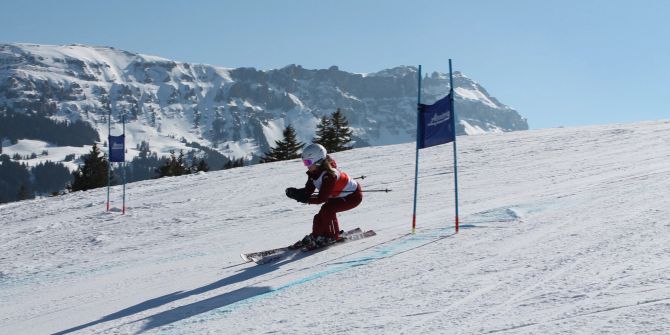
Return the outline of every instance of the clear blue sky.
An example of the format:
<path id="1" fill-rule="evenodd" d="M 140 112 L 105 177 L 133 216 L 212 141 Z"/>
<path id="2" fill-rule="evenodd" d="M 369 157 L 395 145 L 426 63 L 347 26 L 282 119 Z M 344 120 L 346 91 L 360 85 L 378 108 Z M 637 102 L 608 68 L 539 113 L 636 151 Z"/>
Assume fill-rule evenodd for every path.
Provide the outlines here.
<path id="1" fill-rule="evenodd" d="M 22 0 L 2 2 L 0 18 L 0 42 L 18 42 L 48 44 L 84 44 L 101 45 L 183 61 L 233 67 L 279 68 L 289 64 L 299 64 L 306 68 L 326 68 L 334 64 L 349 72 L 372 72 L 400 65 L 423 65 L 424 71 L 448 72 L 448 59 L 452 57 L 455 69 L 480 82 L 490 93 L 528 118 L 531 128 L 616 123 L 670 118 L 670 109 L 666 103 L 670 95 L 670 1 L 658 0 L 624 1 L 587 0 L 541 1 L 532 0 L 442 1 L 291 0 L 187 1 L 154 0 L 116 1 L 46 1 Z"/>

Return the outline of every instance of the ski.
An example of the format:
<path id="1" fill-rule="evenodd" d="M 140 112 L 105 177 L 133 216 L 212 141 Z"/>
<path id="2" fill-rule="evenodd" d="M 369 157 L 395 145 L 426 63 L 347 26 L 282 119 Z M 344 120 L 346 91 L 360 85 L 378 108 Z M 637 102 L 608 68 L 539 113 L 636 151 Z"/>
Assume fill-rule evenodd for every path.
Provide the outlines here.
<path id="1" fill-rule="evenodd" d="M 290 249 L 282 253 L 275 254 L 258 257 L 252 257 L 252 261 L 258 264 L 264 264 L 273 262 L 288 258 L 301 253 L 307 253 L 320 251 L 340 244 L 348 242 L 357 240 L 368 237 L 374 236 L 377 234 L 372 230 L 367 231 L 363 232 L 360 228 L 356 233 L 343 234 L 340 239 L 329 244 L 318 247 L 319 248 L 309 249 L 304 248 L 298 249 Z"/>
<path id="2" fill-rule="evenodd" d="M 364 232 L 358 228 L 353 231 L 348 232 L 344 234 L 337 240 L 321 246 L 314 248 L 308 248 L 304 247 L 299 250 L 306 252 L 327 248 L 333 245 L 355 240 L 376 235 L 376 233 L 372 230 Z"/>
<path id="3" fill-rule="evenodd" d="M 293 249 L 289 247 L 282 247 L 278 248 L 272 249 L 256 252 L 248 253 L 242 253 L 241 258 L 246 262 L 256 262 L 264 257 L 268 260 L 272 259 L 271 257 L 275 256 L 282 255 L 288 252 L 296 252 L 301 250 L 299 249 Z M 343 233 L 339 236 L 343 238 L 349 235 L 362 232 L 361 228 L 356 228 L 349 231 Z"/>
<path id="4" fill-rule="evenodd" d="M 240 255 L 242 259 L 246 262 L 253 262 L 255 258 L 256 259 L 261 258 L 267 256 L 275 255 L 284 253 L 292 250 L 288 248 L 290 247 L 283 247 L 279 248 L 271 249 L 267 250 L 258 252 L 247 253 L 243 253 Z"/>
<path id="5" fill-rule="evenodd" d="M 246 262 L 254 262 L 258 264 L 264 264 L 285 258 L 286 258 L 299 253 L 321 250 L 335 245 L 357 240 L 377 235 L 373 230 L 363 231 L 359 228 L 357 228 L 340 234 L 340 239 L 327 245 L 312 250 L 294 249 L 287 247 L 277 248 L 258 252 L 241 254 L 242 259 Z"/>

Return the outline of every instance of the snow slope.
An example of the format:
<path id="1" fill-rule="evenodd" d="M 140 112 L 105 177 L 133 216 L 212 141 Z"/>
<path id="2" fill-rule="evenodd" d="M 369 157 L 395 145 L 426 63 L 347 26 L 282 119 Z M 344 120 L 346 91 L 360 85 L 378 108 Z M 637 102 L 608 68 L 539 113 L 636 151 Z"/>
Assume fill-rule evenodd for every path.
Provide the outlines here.
<path id="1" fill-rule="evenodd" d="M 414 144 L 364 148 L 335 154 L 339 166 L 353 175 L 368 175 L 363 182 L 365 189 L 392 188 L 392 193 L 366 193 L 362 206 L 340 215 L 341 228 L 376 229 L 378 236 L 269 265 L 240 264 L 239 252 L 286 245 L 308 233 L 316 207 L 299 204 L 283 197 L 283 188 L 304 183 L 304 169 L 297 160 L 128 184 L 128 208 L 125 216 L 119 213 L 121 189 L 112 188 L 114 211 L 104 213 L 105 189 L 1 205 L 0 213 L 0 334 L 333 334 L 670 334 L 670 207 L 666 195 L 670 187 L 670 121 L 531 131 L 459 137 L 459 176 L 462 230 L 454 236 L 451 144 L 422 150 L 421 156 L 417 234 L 410 235 L 414 165 Z"/>

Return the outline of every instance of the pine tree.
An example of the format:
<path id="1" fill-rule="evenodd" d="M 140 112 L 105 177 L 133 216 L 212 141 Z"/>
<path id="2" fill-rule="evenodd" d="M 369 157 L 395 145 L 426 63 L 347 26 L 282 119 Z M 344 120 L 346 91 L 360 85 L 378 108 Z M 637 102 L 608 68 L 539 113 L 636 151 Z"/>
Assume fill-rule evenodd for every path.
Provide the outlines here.
<path id="1" fill-rule="evenodd" d="M 201 112 L 197 110 L 197 107 L 194 111 L 194 128 L 199 128 L 201 119 Z"/>
<path id="2" fill-rule="evenodd" d="M 223 140 L 225 139 L 224 129 L 225 127 L 225 123 L 223 118 L 217 115 L 217 117 L 213 120 L 212 125 L 212 139 L 214 143 L 218 143 Z"/>
<path id="3" fill-rule="evenodd" d="M 148 141 L 146 141 L 142 140 L 140 144 L 136 146 L 139 152 L 138 158 L 144 159 L 148 158 L 151 153 L 150 150 L 150 146 Z"/>
<path id="4" fill-rule="evenodd" d="M 32 195 L 27 185 L 22 183 L 19 189 L 18 194 L 17 196 L 18 200 L 26 200 L 32 198 Z"/>
<path id="5" fill-rule="evenodd" d="M 32 185 L 30 178 L 30 174 L 27 165 L 12 161 L 8 155 L 4 154 L 0 156 L 0 196 L 4 202 L 9 202 L 19 200 L 19 195 L 21 194 L 20 189 L 23 186 L 30 189 Z"/>
<path id="6" fill-rule="evenodd" d="M 184 158 L 183 149 L 177 157 L 174 151 L 170 151 L 171 156 L 166 162 L 155 171 L 158 173 L 158 178 L 169 176 L 179 176 L 187 174 L 190 172 L 188 167 L 185 165 Z"/>
<path id="7" fill-rule="evenodd" d="M 331 116 L 331 126 L 334 140 L 334 144 L 331 150 L 327 150 L 330 152 L 337 152 L 351 149 L 354 147 L 346 145 L 351 142 L 351 137 L 353 132 L 349 126 L 348 122 L 346 118 L 338 108 Z"/>
<path id="8" fill-rule="evenodd" d="M 66 166 L 59 162 L 46 161 L 38 164 L 32 168 L 32 173 L 34 180 L 34 191 L 43 194 L 50 194 L 55 191 L 57 192 L 65 189 L 66 185 L 72 182 L 72 174 Z"/>
<path id="9" fill-rule="evenodd" d="M 195 157 L 194 157 L 192 162 L 191 171 L 194 173 L 202 171 L 203 172 L 208 172 L 209 170 L 209 166 L 206 161 L 204 157 L 199 160 Z"/>
<path id="10" fill-rule="evenodd" d="M 335 147 L 335 138 L 333 128 L 331 124 L 331 120 L 324 115 L 321 119 L 320 123 L 317 125 L 316 136 L 312 141 L 313 143 L 317 143 L 321 145 L 329 152 L 333 152 Z"/>
<path id="11" fill-rule="evenodd" d="M 152 107 L 151 110 L 150 114 L 151 120 L 151 124 L 154 128 L 156 125 L 156 121 L 157 115 L 156 117 L 156 112 Z"/>
<path id="12" fill-rule="evenodd" d="M 229 169 L 239 167 L 243 167 L 244 165 L 244 158 L 241 158 L 237 159 L 233 158 L 227 162 L 224 166 L 223 169 Z"/>
<path id="13" fill-rule="evenodd" d="M 187 166 L 183 150 L 180 150 L 180 154 L 177 158 L 177 167 L 176 171 L 179 173 L 176 175 L 180 175 L 189 174 L 190 171 Z"/>
<path id="14" fill-rule="evenodd" d="M 73 174 L 74 179 L 71 186 L 67 187 L 72 191 L 83 191 L 95 188 L 106 186 L 108 182 L 108 162 L 105 155 L 100 156 L 101 153 L 96 144 L 94 144 L 89 154 L 84 157 L 84 165 L 79 167 Z"/>
<path id="15" fill-rule="evenodd" d="M 275 146 L 261 158 L 261 163 L 264 163 L 277 161 L 288 160 L 301 157 L 298 152 L 306 145 L 303 143 L 298 141 L 294 128 L 290 125 L 288 125 L 283 132 L 283 139 L 280 141 L 275 141 Z"/>
<path id="16" fill-rule="evenodd" d="M 342 151 L 352 149 L 352 147 L 347 145 L 351 142 L 351 138 L 353 131 L 351 130 L 345 117 L 339 108 L 328 118 L 323 116 L 320 123 L 317 127 L 316 136 L 313 140 L 313 143 L 321 144 L 329 153 Z"/>

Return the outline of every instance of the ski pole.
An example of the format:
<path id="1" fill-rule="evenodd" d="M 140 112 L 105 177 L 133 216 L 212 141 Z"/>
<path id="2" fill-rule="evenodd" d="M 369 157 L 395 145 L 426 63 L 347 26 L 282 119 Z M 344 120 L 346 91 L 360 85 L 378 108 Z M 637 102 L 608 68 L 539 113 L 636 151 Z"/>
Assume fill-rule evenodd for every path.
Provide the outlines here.
<path id="1" fill-rule="evenodd" d="M 372 190 L 363 190 L 360 192 L 383 192 L 387 193 L 393 191 L 390 189 L 374 189 Z M 343 191 L 340 193 L 352 193 L 357 191 Z"/>
<path id="2" fill-rule="evenodd" d="M 360 192 L 383 192 L 387 193 L 392 191 L 392 189 L 374 189 L 372 190 L 363 190 Z M 357 191 L 355 191 L 343 191 L 340 193 L 353 193 Z M 314 194 L 316 194 L 315 192 Z"/>

